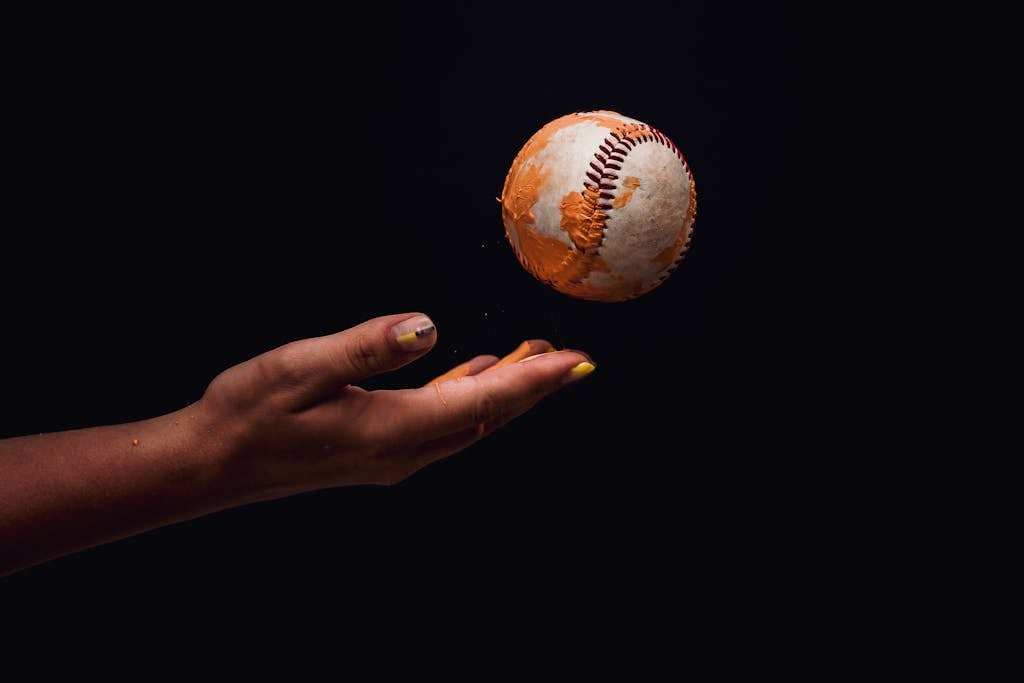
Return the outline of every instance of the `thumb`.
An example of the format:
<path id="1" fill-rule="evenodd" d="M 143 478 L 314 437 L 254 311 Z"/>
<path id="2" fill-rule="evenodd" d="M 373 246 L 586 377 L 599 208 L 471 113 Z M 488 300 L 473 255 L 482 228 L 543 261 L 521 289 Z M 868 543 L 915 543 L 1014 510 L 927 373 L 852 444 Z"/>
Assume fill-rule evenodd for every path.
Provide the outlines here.
<path id="1" fill-rule="evenodd" d="M 289 378 L 297 385 L 300 400 L 315 400 L 342 387 L 406 365 L 426 354 L 435 344 L 437 336 L 436 328 L 429 316 L 416 312 L 377 317 L 335 334 L 301 340 L 287 345 L 280 350 L 286 353 L 285 361 Z"/>

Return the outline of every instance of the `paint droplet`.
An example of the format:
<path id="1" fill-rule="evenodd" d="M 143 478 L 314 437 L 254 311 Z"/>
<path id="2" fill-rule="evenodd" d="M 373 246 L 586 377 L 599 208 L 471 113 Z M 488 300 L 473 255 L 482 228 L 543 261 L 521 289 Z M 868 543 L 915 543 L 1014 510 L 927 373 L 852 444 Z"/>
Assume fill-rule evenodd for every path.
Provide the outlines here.
<path id="1" fill-rule="evenodd" d="M 139 440 L 137 439 L 133 439 L 132 441 L 132 445 L 134 446 L 138 446 L 139 444 Z"/>

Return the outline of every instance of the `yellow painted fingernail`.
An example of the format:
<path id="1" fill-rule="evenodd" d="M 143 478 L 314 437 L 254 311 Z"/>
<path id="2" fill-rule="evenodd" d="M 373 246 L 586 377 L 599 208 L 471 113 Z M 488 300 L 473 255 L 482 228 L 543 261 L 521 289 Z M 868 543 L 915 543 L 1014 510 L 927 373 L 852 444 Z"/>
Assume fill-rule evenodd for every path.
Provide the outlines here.
<path id="1" fill-rule="evenodd" d="M 596 368 L 595 364 L 585 361 L 578 364 L 571 369 L 569 373 L 568 381 L 575 381 L 583 378 L 592 373 Z"/>
<path id="2" fill-rule="evenodd" d="M 394 326 L 393 333 L 398 344 L 404 349 L 411 351 L 420 350 L 430 347 L 435 341 L 434 333 L 436 329 L 432 321 L 427 316 L 416 316 Z"/>

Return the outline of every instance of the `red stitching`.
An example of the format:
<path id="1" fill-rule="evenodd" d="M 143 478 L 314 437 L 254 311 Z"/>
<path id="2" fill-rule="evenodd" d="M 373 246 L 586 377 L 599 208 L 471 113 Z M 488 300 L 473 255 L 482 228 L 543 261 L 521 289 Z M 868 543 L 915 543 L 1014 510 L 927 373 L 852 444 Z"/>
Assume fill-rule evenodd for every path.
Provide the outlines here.
<path id="1" fill-rule="evenodd" d="M 614 210 L 612 203 L 616 197 L 617 183 L 600 182 L 605 179 L 618 181 L 619 175 L 608 170 L 621 171 L 626 155 L 642 142 L 654 142 L 669 148 L 681 162 L 691 184 L 695 182 L 693 174 L 681 150 L 665 135 L 659 130 L 647 124 L 639 124 L 644 132 L 632 139 L 619 133 L 620 129 L 610 130 L 610 137 L 614 139 L 605 138 L 602 144 L 598 144 L 599 151 L 593 154 L 598 163 L 590 162 L 590 167 L 599 174 L 597 178 L 592 172 L 586 172 L 586 177 L 594 183 L 584 181 L 584 188 L 592 190 L 599 189 L 598 199 L 607 200 L 599 203 L 595 202 L 593 210 L 601 210 L 604 214 L 601 227 L 601 241 L 592 253 L 599 254 L 605 240 L 610 211 Z M 663 281 L 676 270 L 687 254 L 691 246 L 694 229 L 691 222 L 687 237 L 676 258 L 658 278 L 659 283 Z"/>
<path id="2" fill-rule="evenodd" d="M 587 176 L 593 183 L 583 182 L 586 189 L 599 189 L 599 199 L 614 200 L 617 184 L 600 182 L 605 179 L 617 181 L 620 175 L 608 171 L 621 171 L 626 155 L 640 143 L 626 137 L 622 137 L 616 128 L 609 133 L 615 142 L 606 138 L 598 147 L 601 153 L 594 152 L 594 157 L 601 165 L 589 164 L 598 174 L 587 172 Z M 682 152 L 670 139 L 657 129 L 647 124 L 638 124 L 651 135 L 641 134 L 637 138 L 643 142 L 655 142 L 667 147 L 675 154 L 682 164 L 692 186 L 695 181 L 694 176 Z M 687 237 L 676 258 L 658 277 L 659 283 L 667 279 L 678 267 L 684 259 L 690 248 L 694 231 L 692 222 Z M 610 202 L 596 203 L 592 210 L 601 209 L 604 213 L 601 230 L 601 240 L 593 253 L 598 254 L 605 241 L 608 215 L 608 211 L 614 208 Z M 550 278 L 539 277 L 541 281 L 553 286 L 555 281 Z M 648 287 L 644 291 L 626 298 L 633 299 L 652 288 Z M 513 249 L 517 256 L 522 259 L 519 249 L 513 244 Z"/>
<path id="3" fill-rule="evenodd" d="M 639 124 L 644 132 L 631 139 L 620 134 L 620 128 L 609 132 L 615 142 L 607 138 L 598 147 L 601 153 L 595 152 L 594 157 L 600 165 L 590 161 L 589 165 L 598 173 L 599 178 L 587 171 L 586 176 L 596 184 L 599 190 L 617 190 L 617 184 L 601 183 L 601 179 L 619 180 L 619 175 L 612 173 L 608 173 L 607 168 L 620 172 L 627 153 L 642 142 L 655 142 L 667 147 L 678 157 L 692 183 L 693 175 L 682 153 L 670 139 L 657 129 L 647 124 Z M 600 198 L 614 200 L 615 193 L 600 192 Z M 601 204 L 595 206 L 600 209 L 613 208 L 610 204 Z M 594 185 L 584 182 L 584 188 L 594 189 Z M 688 247 L 684 246 L 683 254 Z"/>

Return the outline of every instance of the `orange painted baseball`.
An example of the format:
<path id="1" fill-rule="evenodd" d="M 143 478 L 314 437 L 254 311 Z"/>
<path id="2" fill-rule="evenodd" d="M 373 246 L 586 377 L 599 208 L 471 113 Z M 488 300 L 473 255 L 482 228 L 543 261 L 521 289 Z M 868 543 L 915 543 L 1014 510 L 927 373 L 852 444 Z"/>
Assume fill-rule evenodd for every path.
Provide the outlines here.
<path id="1" fill-rule="evenodd" d="M 564 294 L 583 300 L 616 302 L 634 299 L 661 285 L 680 264 L 690 247 L 696 213 L 696 190 L 693 176 L 684 155 L 666 135 L 644 122 L 607 110 L 574 112 L 546 123 L 525 142 L 508 171 L 500 198 L 505 233 L 520 264 L 537 279 Z"/>

